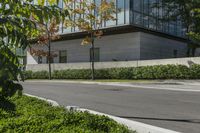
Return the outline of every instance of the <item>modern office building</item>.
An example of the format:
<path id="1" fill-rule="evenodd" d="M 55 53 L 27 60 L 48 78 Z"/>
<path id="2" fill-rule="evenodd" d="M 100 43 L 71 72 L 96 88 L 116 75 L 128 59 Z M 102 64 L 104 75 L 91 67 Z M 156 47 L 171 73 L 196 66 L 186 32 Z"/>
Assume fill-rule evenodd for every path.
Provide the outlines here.
<path id="1" fill-rule="evenodd" d="M 115 14 L 117 19 L 116 21 L 102 22 L 102 28 L 104 32 L 103 38 L 95 40 L 95 61 L 99 62 L 110 61 L 128 61 L 137 60 L 160 59 L 169 58 L 184 57 L 186 56 L 187 48 L 186 40 L 184 39 L 185 35 L 185 31 L 184 27 L 179 19 L 177 17 L 176 21 L 162 21 L 165 13 L 165 9 L 159 8 L 154 4 L 162 0 L 115 0 L 116 4 L 116 9 L 121 9 Z M 61 25 L 60 33 L 62 38 L 52 44 L 52 52 L 56 53 L 58 56 L 53 58 L 52 63 L 58 63 L 89 62 L 90 60 L 91 46 L 81 46 L 82 39 L 86 36 L 86 32 L 81 32 L 75 27 L 71 27 L 65 28 Z M 38 57 L 30 55 L 28 50 L 27 57 L 27 64 L 43 64 L 47 63 L 47 59 L 44 57 Z M 97 4 L 101 2 L 101 0 L 94 0 Z M 60 1 L 59 6 L 63 7 L 62 1 Z"/>

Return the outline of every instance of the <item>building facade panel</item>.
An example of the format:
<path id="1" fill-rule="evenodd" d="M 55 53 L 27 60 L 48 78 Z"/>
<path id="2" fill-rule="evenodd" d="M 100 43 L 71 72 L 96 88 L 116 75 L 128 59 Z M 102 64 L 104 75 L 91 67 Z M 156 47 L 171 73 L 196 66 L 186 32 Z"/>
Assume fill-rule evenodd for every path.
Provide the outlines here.
<path id="1" fill-rule="evenodd" d="M 139 32 L 136 32 L 132 33 L 122 34 L 106 36 L 101 39 L 97 39 L 95 42 L 95 48 L 99 48 L 99 61 L 124 61 L 139 60 L 140 58 L 140 36 Z M 67 50 L 67 62 L 65 63 L 84 62 L 89 62 L 90 60 L 90 50 L 91 46 L 89 45 L 85 46 L 81 46 L 81 43 L 82 39 L 75 39 L 73 40 L 61 41 L 53 43 L 52 44 L 52 52 L 56 53 L 58 56 L 54 58 L 53 63 L 60 63 L 59 58 L 59 51 Z M 38 64 L 38 57 L 30 57 L 30 52 L 28 52 L 28 64 Z M 44 57 L 42 58 L 43 64 L 47 63 L 46 58 Z M 35 47 L 35 49 L 44 49 L 40 47 L 39 47 Z"/>
<path id="2" fill-rule="evenodd" d="M 186 43 L 174 40 L 162 37 L 159 37 L 151 34 L 143 33 L 141 31 L 140 36 L 141 42 L 140 45 L 141 56 L 140 54 L 141 60 L 154 59 L 158 59 L 175 58 L 186 57 L 187 49 L 187 45 Z"/>

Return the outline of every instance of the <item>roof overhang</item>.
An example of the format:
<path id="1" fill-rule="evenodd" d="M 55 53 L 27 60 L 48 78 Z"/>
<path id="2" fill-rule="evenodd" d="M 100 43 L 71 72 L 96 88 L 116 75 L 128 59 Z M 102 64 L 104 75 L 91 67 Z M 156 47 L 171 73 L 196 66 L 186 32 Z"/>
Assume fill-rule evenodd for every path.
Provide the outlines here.
<path id="1" fill-rule="evenodd" d="M 123 26 L 119 26 L 103 28 L 102 29 L 104 33 L 104 36 L 119 34 L 135 32 L 142 32 L 152 34 L 157 36 L 164 37 L 169 39 L 185 42 L 188 40 L 185 38 L 179 37 L 172 35 L 161 32 L 156 31 L 140 27 L 133 25 L 121 25 Z M 75 39 L 79 39 L 83 38 L 89 34 L 86 32 L 73 32 L 75 33 L 60 34 L 61 38 L 59 40 L 55 40 L 58 41 L 71 40 Z"/>

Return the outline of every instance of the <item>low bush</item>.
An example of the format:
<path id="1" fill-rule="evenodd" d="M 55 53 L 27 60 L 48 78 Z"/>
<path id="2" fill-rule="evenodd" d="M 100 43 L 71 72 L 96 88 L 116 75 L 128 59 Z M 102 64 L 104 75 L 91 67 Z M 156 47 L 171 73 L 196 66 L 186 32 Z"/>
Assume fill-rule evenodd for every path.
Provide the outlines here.
<path id="1" fill-rule="evenodd" d="M 141 67 L 125 68 L 118 68 L 100 69 L 96 69 L 95 72 L 95 78 L 98 79 L 148 79 L 200 79 L 200 65 L 196 64 L 194 64 L 189 67 L 182 65 L 166 65 L 146 66 Z M 54 79 L 91 79 L 91 70 L 89 69 L 83 69 L 79 70 L 66 70 L 54 71 L 52 75 Z M 48 79 L 48 72 L 46 71 L 36 72 L 27 71 L 25 74 L 26 79 Z"/>
<path id="2" fill-rule="evenodd" d="M 125 126 L 119 124 L 113 120 L 109 119 L 108 117 L 95 115 L 90 114 L 86 112 L 74 112 L 68 111 L 61 107 L 53 107 L 47 103 L 43 101 L 39 100 L 35 98 L 31 98 L 26 96 L 20 97 L 13 97 L 8 100 L 11 102 L 0 101 L 0 132 L 4 133 L 5 132 L 26 132 L 33 133 L 37 132 L 46 133 L 132 133 L 136 132 L 129 131 Z M 5 104 L 7 104 L 7 108 L 5 108 Z"/>
<path id="3" fill-rule="evenodd" d="M 190 69 L 190 78 L 193 79 L 200 79 L 200 65 L 196 64 L 195 64 L 191 66 Z"/>

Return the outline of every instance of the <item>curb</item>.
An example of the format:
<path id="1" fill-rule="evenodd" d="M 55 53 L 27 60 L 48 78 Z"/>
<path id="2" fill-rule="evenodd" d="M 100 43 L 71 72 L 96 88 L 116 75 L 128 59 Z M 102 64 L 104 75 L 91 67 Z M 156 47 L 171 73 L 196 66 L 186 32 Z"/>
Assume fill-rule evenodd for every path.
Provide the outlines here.
<path id="1" fill-rule="evenodd" d="M 135 131 L 137 131 L 139 133 L 181 133 L 179 132 L 178 132 L 162 128 L 150 125 L 135 121 L 122 118 L 106 114 L 91 110 L 85 109 L 80 108 L 80 109 L 77 110 L 80 111 L 84 111 L 82 112 L 86 111 L 92 114 L 99 115 L 103 115 L 108 117 L 123 125 L 127 126 L 130 130 Z"/>
<path id="2" fill-rule="evenodd" d="M 40 97 L 32 95 L 25 93 L 24 94 L 24 95 L 35 98 L 42 100 L 47 102 L 53 106 L 56 107 L 60 106 L 57 102 L 52 100 Z"/>
<path id="3" fill-rule="evenodd" d="M 178 132 L 162 128 L 146 124 L 139 122 L 126 119 L 118 117 L 103 113 L 87 109 L 81 108 L 77 106 L 66 106 L 65 108 L 68 110 L 75 111 L 79 111 L 84 112 L 86 111 L 92 114 L 103 116 L 106 116 L 114 120 L 120 124 L 127 126 L 130 130 L 135 131 L 137 131 L 139 133 L 181 133 L 179 132 Z M 25 93 L 24 95 L 31 97 L 37 98 L 41 100 L 45 101 L 49 103 L 53 106 L 61 106 L 56 101 L 48 99 L 41 97 L 36 96 Z"/>

